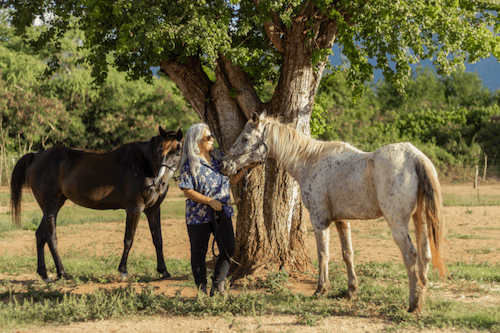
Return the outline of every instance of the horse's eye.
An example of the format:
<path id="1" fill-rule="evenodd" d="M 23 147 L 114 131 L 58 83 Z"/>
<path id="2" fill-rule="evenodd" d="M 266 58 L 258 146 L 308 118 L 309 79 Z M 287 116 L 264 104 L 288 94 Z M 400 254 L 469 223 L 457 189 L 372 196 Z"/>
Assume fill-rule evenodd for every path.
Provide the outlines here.
<path id="1" fill-rule="evenodd" d="M 247 143 L 248 141 L 248 139 L 247 138 L 243 138 L 242 141 L 243 143 Z"/>

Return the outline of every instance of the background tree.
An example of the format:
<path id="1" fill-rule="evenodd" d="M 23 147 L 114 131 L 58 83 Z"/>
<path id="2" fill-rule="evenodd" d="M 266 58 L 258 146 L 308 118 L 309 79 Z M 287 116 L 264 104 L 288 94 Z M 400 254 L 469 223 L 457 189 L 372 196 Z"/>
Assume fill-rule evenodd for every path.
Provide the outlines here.
<path id="1" fill-rule="evenodd" d="M 380 0 L 309 0 L 252 0 L 161 0 L 107 1 L 97 0 L 56 2 L 40 0 L 26 1 L 2 1 L 4 8 L 13 9 L 12 23 L 21 35 L 37 16 L 45 21 L 48 29 L 31 42 L 34 47 L 46 46 L 54 57 L 49 66 L 52 70 L 57 68 L 61 48 L 56 39 L 75 26 L 85 33 L 84 47 L 89 53 L 81 59 L 93 67 L 92 73 L 98 84 L 105 81 L 111 64 L 134 79 L 143 78 L 151 80 L 151 67 L 160 65 L 162 71 L 175 82 L 201 120 L 208 122 L 223 150 L 230 147 L 248 118 L 264 109 L 290 123 L 306 134 L 310 133 L 310 119 L 317 90 L 334 42 L 338 43 L 349 61 L 346 80 L 354 87 L 354 97 L 363 91 L 363 82 L 371 77 L 374 68 L 381 68 L 387 81 L 402 92 L 405 80 L 410 74 L 410 64 L 432 58 L 439 74 L 447 74 L 465 61 L 473 62 L 490 55 L 500 56 L 499 37 L 488 28 L 498 29 L 498 2 L 486 0 L 428 0 L 406 1 Z M 302 222 L 304 212 L 297 185 L 270 159 L 262 172 L 252 172 L 245 200 L 238 206 L 237 237 L 237 258 L 244 264 L 243 271 L 254 271 L 263 265 L 297 269 L 309 269 L 310 265 L 304 244 L 306 229 Z M 265 81 L 276 83 L 274 93 L 266 104 L 258 96 Z M 205 68 L 213 69 L 216 77 L 211 81 Z"/>
<path id="2" fill-rule="evenodd" d="M 198 118 L 193 110 L 188 106 L 179 90 L 173 82 L 165 76 L 153 79 L 151 84 L 141 81 L 129 81 L 125 73 L 120 73 L 111 67 L 107 81 L 97 90 L 92 83 L 91 71 L 86 64 L 78 64 L 76 59 L 87 51 L 78 48 L 84 38 L 82 32 L 77 30 L 68 30 L 61 39 L 61 68 L 44 80 L 40 79 L 46 68 L 47 52 L 43 49 L 36 53 L 25 46 L 21 38 L 14 35 L 14 29 L 9 27 L 0 12 L 0 185 L 9 185 L 11 172 L 16 160 L 25 153 L 46 149 L 57 143 L 84 148 L 109 150 L 125 142 L 145 139 L 157 132 L 158 123 L 164 127 L 177 130 L 180 126 L 184 131 Z M 29 36 L 40 34 L 41 27 L 26 29 Z"/>

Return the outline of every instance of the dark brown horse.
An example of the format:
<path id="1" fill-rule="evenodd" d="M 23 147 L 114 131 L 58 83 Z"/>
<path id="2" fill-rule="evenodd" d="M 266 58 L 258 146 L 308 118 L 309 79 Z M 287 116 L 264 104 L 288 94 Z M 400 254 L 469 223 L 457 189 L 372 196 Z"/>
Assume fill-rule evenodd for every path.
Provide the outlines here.
<path id="1" fill-rule="evenodd" d="M 44 281 L 49 281 L 45 264 L 44 247 L 47 242 L 55 263 L 58 277 L 70 278 L 63 266 L 57 250 L 56 223 L 57 214 L 67 199 L 81 206 L 96 209 L 125 209 L 127 213 L 123 255 L 118 269 L 124 279 L 127 275 L 126 264 L 141 213 L 144 212 L 147 217 L 157 255 L 157 271 L 165 278 L 170 276 L 164 261 L 160 219 L 160 205 L 168 192 L 168 182 L 176 170 L 180 161 L 182 150 L 182 131 L 164 131 L 160 126 L 159 135 L 146 141 L 127 143 L 109 152 L 91 151 L 71 148 L 59 145 L 40 153 L 30 153 L 23 156 L 18 162 L 13 170 L 11 184 L 11 205 L 15 221 L 20 225 L 22 187 L 30 187 L 43 213 L 43 217 L 36 234 L 38 261 L 38 273 Z"/>

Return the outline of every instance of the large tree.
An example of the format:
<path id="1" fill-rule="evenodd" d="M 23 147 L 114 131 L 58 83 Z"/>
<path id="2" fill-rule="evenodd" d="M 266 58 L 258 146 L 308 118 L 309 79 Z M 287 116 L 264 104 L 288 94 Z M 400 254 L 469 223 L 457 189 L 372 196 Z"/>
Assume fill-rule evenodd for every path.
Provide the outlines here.
<path id="1" fill-rule="evenodd" d="M 30 40 L 33 47 L 48 46 L 52 51 L 52 61 L 48 61 L 49 68 L 57 68 L 59 50 L 58 38 L 68 29 L 79 28 L 86 34 L 82 45 L 90 52 L 82 60 L 91 64 L 97 84 L 105 80 L 109 64 L 129 73 L 129 77 L 151 79 L 151 66 L 160 66 L 162 72 L 174 81 L 202 120 L 206 122 L 215 133 L 222 150 L 227 150 L 235 140 L 246 121 L 266 108 L 268 114 L 280 116 L 283 121 L 292 123 L 303 133 L 309 134 L 315 95 L 334 43 L 338 44 L 348 61 L 343 67 L 355 93 L 362 91 L 362 84 L 372 76 L 374 68 L 381 68 L 386 79 L 400 91 L 404 89 L 403 83 L 410 74 L 410 64 L 431 58 L 439 74 L 447 74 L 466 61 L 472 62 L 490 55 L 500 56 L 498 0 L 308 0 L 68 0 L 62 1 L 40 0 L 2 0 L 3 8 L 12 10 L 12 23 L 20 34 L 37 19 L 44 21 L 46 27 L 37 39 Z M 251 172 L 245 198 L 238 206 L 237 237 L 237 260 L 242 263 L 241 272 L 252 272 L 263 267 L 283 267 L 287 269 L 309 269 L 310 263 L 305 247 L 306 227 L 303 223 L 304 210 L 297 185 L 273 160 L 268 160 L 265 166 Z M 271 100 L 263 103 L 258 94 L 264 83 L 269 81 L 276 85 Z"/>

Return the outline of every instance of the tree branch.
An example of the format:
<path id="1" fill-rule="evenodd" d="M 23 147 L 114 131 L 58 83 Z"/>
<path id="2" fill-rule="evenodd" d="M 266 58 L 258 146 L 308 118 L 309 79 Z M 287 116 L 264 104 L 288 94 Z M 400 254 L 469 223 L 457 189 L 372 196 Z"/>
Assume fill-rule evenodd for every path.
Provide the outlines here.
<path id="1" fill-rule="evenodd" d="M 236 100 L 243 113 L 247 119 L 251 119 L 254 112 L 259 113 L 262 108 L 262 104 L 248 75 L 244 72 L 240 66 L 233 66 L 231 62 L 224 57 L 220 57 L 219 60 L 219 64 L 227 77 L 228 82 L 232 88 L 236 90 Z"/>
<path id="2" fill-rule="evenodd" d="M 182 64 L 172 60 L 163 60 L 160 64 L 161 71 L 163 72 L 171 79 L 175 82 L 187 100 L 202 120 L 206 121 L 207 107 L 210 87 L 212 83 L 201 67 L 201 62 L 198 56 L 188 57 L 188 61 Z"/>
<path id="3" fill-rule="evenodd" d="M 275 12 L 273 15 L 273 21 L 265 23 L 264 22 L 264 27 L 268 36 L 270 40 L 277 50 L 278 52 L 282 53 L 283 51 L 281 36 L 282 31 L 279 28 L 281 24 L 281 23 L 278 16 Z M 253 0 L 256 10 L 258 11 L 259 4 L 259 0 Z"/>

